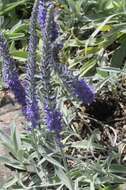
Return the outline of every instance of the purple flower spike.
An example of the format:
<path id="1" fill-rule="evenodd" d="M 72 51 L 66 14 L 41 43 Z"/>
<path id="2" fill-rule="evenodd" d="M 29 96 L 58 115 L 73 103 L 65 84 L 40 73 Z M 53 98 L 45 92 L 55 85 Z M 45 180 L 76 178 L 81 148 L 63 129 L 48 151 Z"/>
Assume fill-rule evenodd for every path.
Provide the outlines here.
<path id="1" fill-rule="evenodd" d="M 18 73 L 16 66 L 15 61 L 14 59 L 10 57 L 7 41 L 5 39 L 2 33 L 0 33 L 0 55 L 2 56 L 3 60 L 3 65 L 2 69 L 3 79 L 5 83 L 6 86 L 14 93 L 15 97 L 19 104 L 22 104 L 20 105 L 25 106 L 25 91 L 20 81 Z"/>
<path id="2" fill-rule="evenodd" d="M 53 110 L 49 108 L 46 106 L 45 110 L 46 116 L 45 121 L 47 126 L 49 130 L 50 131 L 54 131 L 58 133 L 60 133 L 60 132 L 62 129 L 61 119 L 62 119 L 61 113 L 55 109 L 56 110 Z"/>
<path id="3" fill-rule="evenodd" d="M 25 85 L 26 101 L 26 105 L 23 109 L 23 112 L 26 118 L 31 124 L 31 130 L 37 127 L 39 122 L 39 108 L 37 99 L 36 86 L 35 78 L 36 66 L 36 51 L 38 42 L 36 28 L 37 17 L 39 1 L 36 1 L 34 5 L 31 17 L 30 34 L 29 44 L 28 55 L 28 59 L 26 67 L 26 72 Z"/>
<path id="4" fill-rule="evenodd" d="M 58 141 L 59 139 L 60 133 L 62 129 L 61 117 L 62 117 L 60 112 L 56 109 L 56 98 L 54 90 L 54 86 L 52 85 L 51 78 L 53 60 L 52 57 L 52 41 L 55 40 L 57 34 L 53 31 L 54 27 L 54 7 L 52 3 L 48 4 L 46 4 L 46 17 L 45 26 L 43 29 L 43 25 L 41 20 L 39 20 L 43 18 L 39 16 L 38 17 L 38 21 L 42 32 L 43 40 L 43 49 L 42 54 L 43 52 L 42 63 L 42 67 L 41 72 L 42 76 L 43 94 L 44 101 L 45 119 L 44 121 L 49 131 L 54 131 L 56 134 Z M 39 14 L 42 14 L 43 7 L 39 7 Z"/>
<path id="5" fill-rule="evenodd" d="M 53 3 L 45 3 L 45 1 L 44 0 L 40 0 L 39 5 L 38 18 L 38 22 L 43 35 L 45 35 L 46 31 L 47 33 L 46 29 L 46 25 L 49 23 L 46 23 L 48 15 L 48 10 L 53 7 L 54 10 L 54 6 Z M 51 18 L 50 33 L 51 33 L 49 37 L 49 40 L 52 42 L 54 42 L 58 36 L 59 32 L 58 31 L 58 26 L 54 19 L 54 11 L 52 15 L 51 14 Z"/>
<path id="6" fill-rule="evenodd" d="M 72 85 L 74 89 L 74 91 L 76 95 L 83 103 L 87 104 L 91 104 L 93 101 L 95 97 L 95 95 L 93 91 L 90 87 L 89 84 L 88 86 L 84 80 L 78 80 L 76 81 L 77 80 L 73 81 Z"/>
<path id="7" fill-rule="evenodd" d="M 38 17 L 38 21 L 40 25 L 42 30 L 45 28 L 46 16 L 46 12 L 47 12 L 45 4 L 45 0 L 40 0 L 39 3 Z"/>
<path id="8" fill-rule="evenodd" d="M 18 78 L 16 74 L 15 76 L 15 72 L 14 75 L 13 79 L 8 81 L 8 85 L 10 89 L 14 94 L 17 101 L 20 105 L 25 106 L 26 105 L 25 98 L 25 93 L 24 88 Z"/>

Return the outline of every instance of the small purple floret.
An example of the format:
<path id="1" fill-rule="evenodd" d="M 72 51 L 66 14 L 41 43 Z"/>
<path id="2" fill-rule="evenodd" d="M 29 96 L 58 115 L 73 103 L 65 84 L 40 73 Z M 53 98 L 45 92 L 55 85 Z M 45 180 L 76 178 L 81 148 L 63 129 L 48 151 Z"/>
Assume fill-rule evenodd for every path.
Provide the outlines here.
<path id="1" fill-rule="evenodd" d="M 46 13 L 45 0 L 40 0 L 39 5 L 38 15 L 38 19 L 39 23 L 44 30 L 45 27 L 46 17 Z"/>
<path id="2" fill-rule="evenodd" d="M 60 112 L 55 109 L 55 110 L 50 109 L 47 107 L 46 106 L 45 111 L 46 115 L 45 120 L 47 126 L 49 130 L 50 131 L 54 131 L 58 133 L 60 133 L 62 129 L 62 125 L 61 122 L 62 116 Z"/>
<path id="3" fill-rule="evenodd" d="M 16 76 L 16 74 L 14 78 L 13 76 L 13 79 L 8 81 L 8 85 L 10 89 L 14 94 L 17 101 L 20 105 L 25 106 L 26 105 L 25 98 L 25 92 L 23 87 L 20 82 Z"/>
<path id="4" fill-rule="evenodd" d="M 29 104 L 25 110 L 25 106 L 23 112 L 27 120 L 27 121 L 31 122 L 32 126 L 32 129 L 35 129 L 38 125 L 40 117 L 39 115 L 38 108 L 39 110 L 38 106 L 38 102 L 36 102 L 36 98 L 31 105 Z"/>

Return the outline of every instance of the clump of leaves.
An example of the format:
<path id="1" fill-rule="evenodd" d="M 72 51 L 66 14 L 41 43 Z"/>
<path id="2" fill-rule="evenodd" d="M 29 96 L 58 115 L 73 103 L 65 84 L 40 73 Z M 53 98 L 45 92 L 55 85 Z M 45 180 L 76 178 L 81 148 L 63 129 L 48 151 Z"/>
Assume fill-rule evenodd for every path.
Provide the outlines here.
<path id="1" fill-rule="evenodd" d="M 122 1 L 105 1 L 107 0 L 101 1 L 98 0 L 94 1 L 80 1 L 70 0 L 68 1 L 62 1 L 61 14 L 60 18 L 61 22 L 61 27 L 63 31 L 64 35 L 67 39 L 64 49 L 62 57 L 65 63 L 69 64 L 70 68 L 77 69 L 81 76 L 91 76 L 96 74 L 101 75 L 98 77 L 106 77 L 106 73 L 104 74 L 98 71 L 105 67 L 114 69 L 118 68 L 119 69 L 123 69 L 125 62 L 125 42 L 126 38 L 125 33 L 125 3 Z"/>

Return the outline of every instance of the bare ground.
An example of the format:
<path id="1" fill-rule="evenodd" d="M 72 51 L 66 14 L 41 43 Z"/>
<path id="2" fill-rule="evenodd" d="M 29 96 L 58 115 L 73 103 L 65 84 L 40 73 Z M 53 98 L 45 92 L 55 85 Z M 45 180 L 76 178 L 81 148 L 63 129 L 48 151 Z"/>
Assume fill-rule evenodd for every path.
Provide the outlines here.
<path id="1" fill-rule="evenodd" d="M 13 122 L 14 123 L 15 121 L 16 125 L 17 126 L 19 127 L 17 129 L 20 133 L 23 130 L 22 125 L 23 118 L 20 110 L 20 106 L 16 104 L 15 105 L 9 104 L 6 105 L 1 107 L 0 108 L 0 127 L 6 134 L 10 134 L 10 130 Z M 7 178 L 9 178 L 14 175 L 14 172 L 11 171 L 1 163 L 0 164 L 0 185 L 1 185 L 9 179 Z M 0 154 L 1 156 L 5 156 L 9 153 L 8 152 L 2 144 L 0 142 Z"/>

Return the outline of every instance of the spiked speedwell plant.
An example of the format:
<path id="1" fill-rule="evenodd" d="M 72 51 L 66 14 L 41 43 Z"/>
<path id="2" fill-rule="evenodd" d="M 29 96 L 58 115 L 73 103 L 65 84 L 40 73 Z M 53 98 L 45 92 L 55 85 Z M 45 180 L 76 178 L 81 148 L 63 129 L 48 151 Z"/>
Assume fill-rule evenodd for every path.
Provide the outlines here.
<path id="1" fill-rule="evenodd" d="M 36 159 L 37 164 L 35 166 L 37 169 L 37 175 L 41 182 L 43 182 L 43 178 L 40 176 L 39 172 L 44 174 L 46 176 L 45 171 L 40 163 L 43 156 L 40 154 L 38 144 L 38 131 L 38 127 L 40 123 L 39 106 L 39 99 L 36 86 L 36 81 L 35 77 L 37 64 L 36 57 L 36 51 L 38 43 L 38 38 L 36 28 L 37 22 L 38 22 L 42 35 L 43 44 L 42 45 L 42 55 L 40 68 L 40 74 L 43 98 L 44 115 L 45 115 L 43 120 L 49 131 L 53 131 L 55 134 L 55 141 L 59 148 L 61 154 L 61 158 L 64 164 L 63 168 L 66 173 L 69 183 L 69 189 L 73 190 L 73 183 L 69 175 L 69 171 L 67 167 L 67 163 L 63 151 L 61 141 L 61 132 L 63 127 L 62 120 L 62 114 L 58 108 L 57 103 L 56 93 L 53 85 L 51 81 L 52 71 L 58 74 L 62 80 L 65 88 L 74 96 L 78 98 L 86 104 L 90 104 L 94 99 L 94 93 L 87 84 L 83 80 L 79 80 L 78 76 L 75 77 L 72 72 L 68 70 L 67 66 L 60 65 L 58 55 L 61 48 L 64 44 L 58 42 L 59 32 L 59 28 L 55 20 L 54 15 L 54 6 L 52 3 L 46 2 L 46 4 L 44 0 L 36 0 L 33 9 L 30 21 L 30 35 L 28 49 L 28 58 L 26 66 L 26 70 L 25 81 L 21 82 L 19 76 L 14 60 L 10 56 L 8 48 L 7 43 L 2 33 L 0 35 L 0 52 L 3 59 L 3 79 L 8 88 L 13 92 L 18 102 L 22 107 L 22 111 L 25 117 L 28 122 L 28 128 L 31 132 L 30 140 L 33 148 L 32 150 L 37 154 Z M 20 160 L 20 156 L 15 157 Z M 24 163 L 25 157 L 23 161 Z M 33 158 L 33 162 L 35 161 Z"/>
<path id="2" fill-rule="evenodd" d="M 35 80 L 36 64 L 36 52 L 38 37 L 37 39 L 36 27 L 37 19 L 42 33 L 43 45 L 42 53 L 41 76 L 41 82 L 43 86 L 44 92 L 43 90 L 44 103 L 45 117 L 44 121 L 50 131 L 54 131 L 60 133 L 62 127 L 61 120 L 62 116 L 59 110 L 57 110 L 56 99 L 55 92 L 51 83 L 51 74 L 53 69 L 59 76 L 62 80 L 64 85 L 71 94 L 73 96 L 77 97 L 78 99 L 86 104 L 90 104 L 94 99 L 94 93 L 91 89 L 85 82 L 83 79 L 79 79 L 79 76 L 74 76 L 72 71 L 68 70 L 67 66 L 59 63 L 58 55 L 60 47 L 63 44 L 58 44 L 59 28 L 55 20 L 54 15 L 54 6 L 51 2 L 46 2 L 43 0 L 37 0 L 34 5 L 32 14 L 31 18 L 30 33 L 29 48 L 28 50 L 29 54 L 27 63 L 26 68 L 26 78 L 24 88 L 21 82 L 15 65 L 15 61 L 10 57 L 7 45 L 7 43 L 4 38 L 2 32 L 0 35 L 0 51 L 3 58 L 3 78 L 6 84 L 10 89 L 14 93 L 17 100 L 22 106 L 23 112 L 27 120 L 31 122 L 31 128 L 37 128 L 39 121 L 39 109 L 38 105 Z"/>

